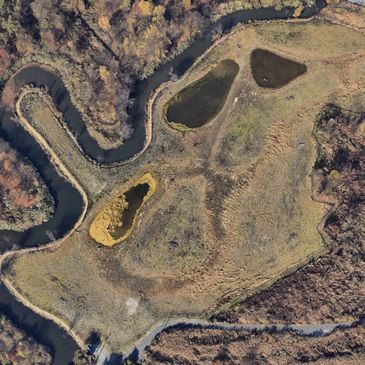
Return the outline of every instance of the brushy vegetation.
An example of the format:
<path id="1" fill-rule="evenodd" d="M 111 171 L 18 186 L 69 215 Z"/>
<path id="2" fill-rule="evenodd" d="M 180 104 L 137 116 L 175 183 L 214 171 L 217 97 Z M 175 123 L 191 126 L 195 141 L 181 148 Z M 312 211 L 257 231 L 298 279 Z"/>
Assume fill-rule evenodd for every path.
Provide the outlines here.
<path id="1" fill-rule="evenodd" d="M 21 231 L 46 221 L 50 219 L 54 211 L 54 201 L 47 187 L 38 173 L 28 160 L 15 151 L 8 143 L 0 138 L 0 229 L 7 229 Z"/>
<path id="2" fill-rule="evenodd" d="M 0 314 L 0 364 L 8 365 L 50 365 L 52 362 L 52 358 L 48 350 L 23 331 L 19 329 L 8 319 L 5 316 Z"/>
<path id="3" fill-rule="evenodd" d="M 74 356 L 72 363 L 72 365 L 94 365 L 96 364 L 96 360 L 94 355 L 88 351 L 78 350 L 77 350 Z"/>
<path id="4" fill-rule="evenodd" d="M 265 43 L 278 25 L 273 23 L 239 29 L 213 49 L 203 62 L 215 62 L 228 56 L 235 56 L 243 70 L 234 85 L 225 110 L 217 121 L 192 133 L 177 133 L 163 123 L 160 112 L 163 95 L 155 102 L 153 143 L 140 158 L 132 163 L 112 169 L 90 168 L 89 178 L 80 179 L 87 189 L 92 185 L 90 212 L 82 226 L 58 249 L 19 256 L 11 264 L 9 279 L 32 303 L 64 319 L 81 336 L 86 338 L 91 330 L 97 330 L 113 352 L 125 350 L 156 323 L 175 316 L 202 317 L 249 295 L 305 264 L 323 249 L 323 243 L 316 229 L 325 211 L 324 206 L 311 200 L 311 169 L 316 150 L 312 132 L 316 113 L 328 99 L 351 94 L 364 82 L 363 73 L 352 73 L 352 66 L 362 64 L 365 42 L 350 29 L 316 22 L 286 24 L 285 34 L 299 34 L 294 43 Z M 88 232 L 90 221 L 123 181 L 134 181 L 133 176 L 141 176 L 142 171 L 151 171 L 158 177 L 159 187 L 153 200 L 145 206 L 138 228 L 126 243 L 108 248 L 94 243 Z M 259 89 L 249 75 L 249 55 L 251 50 L 267 44 L 276 52 L 285 52 L 308 63 L 308 74 L 283 88 L 270 92 Z M 225 149 L 224 136 L 233 132 L 243 138 L 232 144 L 228 163 L 216 159 L 219 148 Z M 251 132 L 259 140 L 251 154 L 242 152 L 240 141 L 246 141 Z M 76 151 L 62 134 L 65 148 L 52 143 L 64 160 L 68 159 L 67 153 Z M 202 69 L 196 69 L 184 81 L 190 82 L 202 75 Z M 324 53 L 317 52 L 315 45 L 319 38 L 326 41 Z M 357 42 L 339 45 L 340 35 Z M 251 114 L 254 124 L 250 130 L 250 119 L 241 123 L 246 113 Z M 164 99 L 170 98 L 173 85 L 169 85 Z M 278 301 L 286 294 L 290 300 L 291 293 L 284 290 Z M 266 35 L 258 32 L 264 26 Z M 79 161 L 75 159 L 74 172 Z M 105 69 L 100 72 L 105 78 Z M 317 286 L 312 282 L 311 290 Z M 103 173 L 104 179 L 97 178 Z"/>
<path id="5" fill-rule="evenodd" d="M 0 0 L 0 81 L 11 74 L 5 71 L 10 68 L 15 69 L 19 63 L 30 58 L 41 58 L 37 61 L 53 64 L 57 62 L 59 71 L 67 83 L 74 85 L 71 89 L 72 97 L 77 100 L 76 104 L 87 117 L 87 127 L 103 148 L 115 148 L 132 135 L 133 129 L 132 113 L 134 106 L 134 88 L 137 81 L 151 75 L 156 68 L 186 48 L 206 27 L 215 17 L 243 8 L 257 6 L 255 1 L 222 1 L 188 0 L 184 1 L 166 0 L 157 1 L 148 0 L 126 1 L 76 1 L 68 0 L 60 2 L 49 0 Z M 287 4 L 298 5 L 299 0 L 266 0 L 261 6 L 282 6 Z M 62 60 L 69 65 L 63 65 L 58 60 Z"/>

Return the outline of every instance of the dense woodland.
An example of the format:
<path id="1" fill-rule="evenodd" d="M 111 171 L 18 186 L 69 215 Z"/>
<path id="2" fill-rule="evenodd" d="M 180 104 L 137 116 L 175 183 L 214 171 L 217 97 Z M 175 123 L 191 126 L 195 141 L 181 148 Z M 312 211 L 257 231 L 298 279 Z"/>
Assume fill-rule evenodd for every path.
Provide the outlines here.
<path id="1" fill-rule="evenodd" d="M 4 315 L 0 315 L 0 364 L 5 365 L 46 365 L 51 364 L 52 360 L 50 353 L 45 347 L 37 343 L 33 338 L 29 336 L 23 331 L 14 326 Z"/>
<path id="2" fill-rule="evenodd" d="M 6 142 L 0 139 L 0 229 L 5 229 L 22 230 L 41 223 L 49 219 L 54 210 L 54 202 L 48 189 L 33 166 L 22 156 L 18 153 Z"/>

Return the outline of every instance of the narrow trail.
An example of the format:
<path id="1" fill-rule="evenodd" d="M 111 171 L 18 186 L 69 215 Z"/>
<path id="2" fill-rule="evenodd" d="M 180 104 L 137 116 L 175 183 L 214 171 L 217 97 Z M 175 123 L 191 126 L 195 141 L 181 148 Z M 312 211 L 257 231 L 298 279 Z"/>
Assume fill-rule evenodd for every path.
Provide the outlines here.
<path id="1" fill-rule="evenodd" d="M 175 329 L 194 328 L 252 332 L 257 331 L 261 332 L 274 330 L 283 332 L 287 331 L 296 335 L 309 336 L 325 336 L 337 329 L 349 328 L 358 325 L 364 325 L 364 320 L 360 318 L 349 322 L 306 324 L 249 324 L 214 322 L 198 319 L 191 319 L 177 318 L 158 323 L 147 333 L 138 340 L 130 350 L 123 354 L 122 358 L 124 359 L 136 357 L 143 360 L 143 352 L 161 332 L 167 329 Z M 69 172 L 59 159 L 53 152 L 51 148 L 43 138 L 29 123 L 25 118 L 20 115 L 20 119 L 23 125 L 35 138 L 49 154 L 52 161 L 63 175 L 75 185 L 82 194 L 84 199 L 85 204 L 83 212 L 78 221 L 73 228 L 63 238 L 40 247 L 9 251 L 0 256 L 0 278 L 11 293 L 15 295 L 18 300 L 35 312 L 46 318 L 50 319 L 63 328 L 70 334 L 81 348 L 85 348 L 86 344 L 77 334 L 73 332 L 65 322 L 48 312 L 42 310 L 31 303 L 19 293 L 9 280 L 3 278 L 3 273 L 4 265 L 7 260 L 17 255 L 23 255 L 38 251 L 55 249 L 68 239 L 72 234 L 81 224 L 86 214 L 88 203 L 87 197 L 82 187 Z M 147 146 L 152 140 L 152 108 L 155 99 L 161 89 L 157 89 L 153 95 L 151 96 L 147 105 L 148 110 L 147 117 Z M 107 345 L 98 350 L 98 365 L 111 363 L 114 354 L 109 351 Z M 19 110 L 19 99 L 16 104 L 16 109 Z M 215 150 L 219 144 L 219 140 L 215 144 Z M 139 152 L 144 153 L 144 149 Z M 167 85 L 161 85 L 162 88 Z"/>
<path id="2" fill-rule="evenodd" d="M 137 359 L 144 360 L 144 351 L 153 341 L 159 334 L 168 329 L 196 329 L 219 330 L 232 331 L 255 332 L 266 332 L 270 331 L 281 332 L 289 332 L 295 335 L 319 337 L 328 335 L 337 329 L 344 329 L 359 325 L 363 326 L 365 323 L 364 319 L 360 318 L 353 321 L 333 323 L 311 324 L 244 324 L 234 323 L 212 322 L 201 320 L 188 319 L 184 320 L 180 319 L 173 319 L 160 323 L 153 329 L 144 336 L 127 352 L 123 356 L 123 360 L 130 359 L 134 360 Z"/>

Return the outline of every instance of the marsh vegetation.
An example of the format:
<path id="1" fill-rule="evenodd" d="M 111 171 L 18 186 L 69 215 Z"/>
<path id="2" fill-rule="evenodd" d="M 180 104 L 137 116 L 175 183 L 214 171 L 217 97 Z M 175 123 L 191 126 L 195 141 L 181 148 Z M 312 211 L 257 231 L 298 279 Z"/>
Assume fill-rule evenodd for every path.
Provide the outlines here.
<path id="1" fill-rule="evenodd" d="M 131 186 L 115 197 L 108 203 L 107 203 L 97 215 L 91 224 L 89 232 L 91 237 L 97 242 L 106 246 L 111 246 L 124 240 L 129 236 L 132 230 L 138 213 L 142 206 L 156 191 L 157 183 L 150 173 L 146 173 Z"/>

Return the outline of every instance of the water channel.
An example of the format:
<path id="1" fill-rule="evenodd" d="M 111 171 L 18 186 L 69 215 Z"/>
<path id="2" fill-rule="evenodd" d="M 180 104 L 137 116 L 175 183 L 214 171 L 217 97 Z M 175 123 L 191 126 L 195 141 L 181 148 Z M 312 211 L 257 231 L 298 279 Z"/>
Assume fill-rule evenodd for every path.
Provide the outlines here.
<path id="1" fill-rule="evenodd" d="M 138 82 L 134 91 L 136 102 L 133 118 L 135 131 L 131 138 L 118 148 L 110 150 L 103 150 L 89 134 L 81 115 L 72 104 L 69 94 L 62 81 L 56 73 L 50 72 L 39 66 L 27 66 L 15 75 L 15 81 L 17 89 L 27 84 L 32 84 L 46 87 L 56 106 L 63 113 L 64 119 L 71 131 L 76 136 L 79 145 L 86 155 L 104 165 L 119 164 L 124 162 L 143 149 L 146 139 L 145 121 L 146 115 L 145 109 L 147 101 L 152 92 L 162 83 L 170 79 L 171 70 L 180 77 L 185 73 L 197 58 L 205 52 L 212 43 L 214 30 L 220 27 L 225 34 L 239 23 L 247 23 L 251 21 L 283 19 L 292 18 L 294 8 L 285 8 L 278 10 L 271 8 L 255 9 L 238 11 L 222 18 L 213 24 L 181 54 L 171 61 L 162 66 L 148 79 Z M 64 177 L 60 176 L 49 160 L 47 155 L 37 142 L 17 123 L 13 112 L 2 109 L 0 113 L 0 135 L 33 163 L 50 189 L 56 203 L 55 215 L 50 221 L 20 233 L 8 231 L 0 231 L 0 254 L 15 247 L 20 248 L 27 248 L 40 246 L 50 241 L 50 232 L 53 240 L 64 236 L 74 225 L 81 213 L 83 205 L 82 197 L 77 190 Z M 16 325 L 26 330 L 42 343 L 46 345 L 52 350 L 54 357 L 53 365 L 65 365 L 69 363 L 77 346 L 75 342 L 69 334 L 52 322 L 38 315 L 16 300 L 4 285 L 0 283 L 0 309 L 9 315 Z M 301 17 L 306 18 L 313 16 L 327 4 L 322 0 L 318 0 L 314 6 L 308 7 L 302 12 Z"/>

